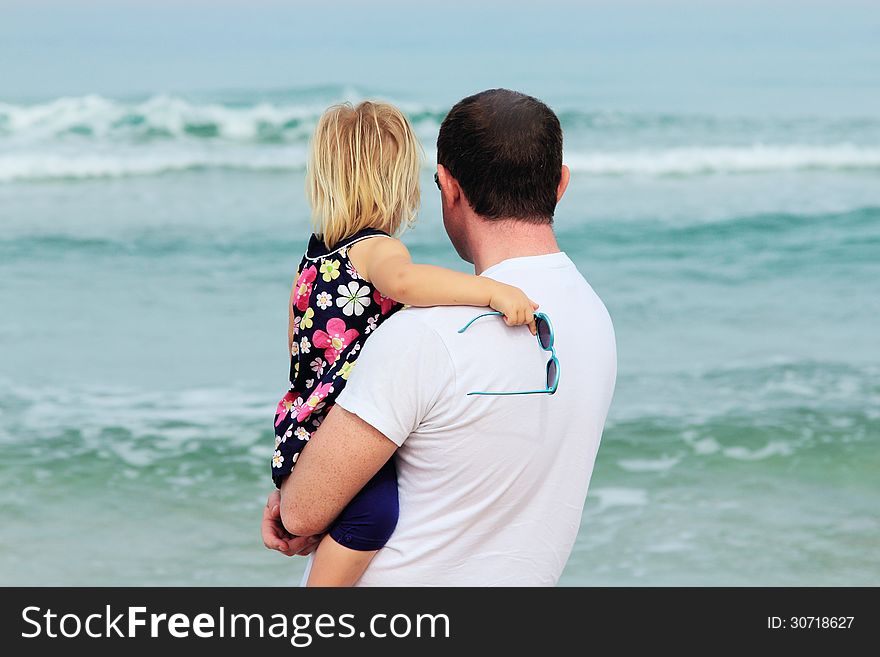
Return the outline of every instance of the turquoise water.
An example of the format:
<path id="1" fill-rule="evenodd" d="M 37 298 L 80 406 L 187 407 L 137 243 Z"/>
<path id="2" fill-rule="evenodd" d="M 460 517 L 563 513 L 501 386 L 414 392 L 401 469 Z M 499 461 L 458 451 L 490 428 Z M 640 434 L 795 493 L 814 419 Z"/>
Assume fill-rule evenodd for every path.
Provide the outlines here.
<path id="1" fill-rule="evenodd" d="M 831 12 L 814 3 L 782 25 L 765 12 L 727 9 L 719 15 L 688 8 L 689 23 L 657 10 L 585 9 L 548 37 L 551 20 L 525 8 L 477 46 L 475 26 L 443 39 L 445 24 L 421 16 L 407 38 L 366 49 L 353 27 L 321 50 L 315 36 L 284 40 L 300 30 L 279 5 L 271 15 L 249 13 L 234 3 L 206 16 L 187 3 L 174 22 L 159 9 L 116 10 L 120 43 L 95 14 L 79 13 L 63 59 L 48 26 L 19 6 L 0 45 L 16 51 L 19 66 L 0 73 L 0 270 L 0 582 L 7 584 L 292 584 L 302 565 L 262 549 L 257 533 L 259 512 L 271 484 L 266 469 L 274 404 L 286 383 L 285 310 L 290 280 L 307 236 L 308 210 L 302 191 L 307 135 L 326 103 L 377 96 L 401 103 L 427 146 L 420 225 L 405 238 L 417 259 L 464 269 L 444 236 L 430 176 L 436 130 L 451 102 L 476 89 L 501 83 L 541 95 L 561 116 L 573 182 L 556 215 L 560 242 L 605 301 L 618 330 L 619 380 L 575 549 L 561 582 L 567 585 L 683 584 L 880 585 L 880 346 L 880 103 L 875 13 L 867 5 Z M 426 77 L 438 60 L 453 64 L 469 59 L 482 65 Z M 238 24 L 247 53 L 225 51 L 231 24 Z M 154 49 L 144 34 L 154 27 L 166 47 Z M 504 42 L 511 34 L 531 37 L 516 49 Z M 187 51 L 179 66 L 157 66 Z M 387 7 L 377 17 L 404 20 Z M 192 38 L 194 24 L 210 27 Z"/>

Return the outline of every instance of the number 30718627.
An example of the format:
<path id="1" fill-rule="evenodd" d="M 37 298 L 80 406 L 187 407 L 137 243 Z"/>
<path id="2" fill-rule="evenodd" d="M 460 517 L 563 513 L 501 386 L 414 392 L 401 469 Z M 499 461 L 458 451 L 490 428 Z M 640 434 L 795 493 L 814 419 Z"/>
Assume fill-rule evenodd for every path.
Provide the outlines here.
<path id="1" fill-rule="evenodd" d="M 852 616 L 794 616 L 787 618 L 771 616 L 767 619 L 768 629 L 850 629 L 855 618 Z"/>

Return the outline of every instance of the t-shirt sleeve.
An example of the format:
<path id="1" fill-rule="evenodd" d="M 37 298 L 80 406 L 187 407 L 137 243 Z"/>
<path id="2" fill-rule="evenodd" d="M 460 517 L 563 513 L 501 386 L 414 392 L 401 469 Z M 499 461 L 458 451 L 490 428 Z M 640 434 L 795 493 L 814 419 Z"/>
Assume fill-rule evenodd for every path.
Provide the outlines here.
<path id="1" fill-rule="evenodd" d="M 335 402 L 348 411 L 357 415 L 400 447 L 430 413 L 444 392 L 448 392 L 455 375 L 450 356 L 445 344 L 436 331 L 417 316 L 419 311 L 403 310 L 390 317 L 371 334 L 365 342 L 348 382 Z"/>

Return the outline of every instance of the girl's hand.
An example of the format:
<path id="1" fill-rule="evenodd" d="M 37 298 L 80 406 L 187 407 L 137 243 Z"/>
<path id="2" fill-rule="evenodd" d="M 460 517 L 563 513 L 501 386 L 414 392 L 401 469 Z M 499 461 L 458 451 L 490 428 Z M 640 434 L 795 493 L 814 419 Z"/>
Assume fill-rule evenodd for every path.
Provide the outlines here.
<path id="1" fill-rule="evenodd" d="M 489 304 L 491 308 L 502 313 L 508 326 L 514 326 L 527 324 L 531 333 L 536 335 L 536 328 L 534 316 L 534 311 L 538 309 L 539 305 L 531 300 L 522 290 L 516 287 L 498 282 L 493 288 Z"/>

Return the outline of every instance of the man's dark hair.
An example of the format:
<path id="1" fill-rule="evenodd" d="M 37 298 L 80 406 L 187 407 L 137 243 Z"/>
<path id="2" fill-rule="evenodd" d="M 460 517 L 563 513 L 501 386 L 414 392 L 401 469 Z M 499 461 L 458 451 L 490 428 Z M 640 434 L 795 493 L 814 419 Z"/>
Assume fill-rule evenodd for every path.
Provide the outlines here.
<path id="1" fill-rule="evenodd" d="M 437 159 L 458 182 L 475 213 L 489 219 L 509 217 L 536 223 L 551 223 L 556 205 L 562 165 L 562 132 L 559 119 L 549 107 L 534 97 L 506 89 L 492 89 L 464 98 L 452 108 L 442 123 L 437 142 Z"/>

